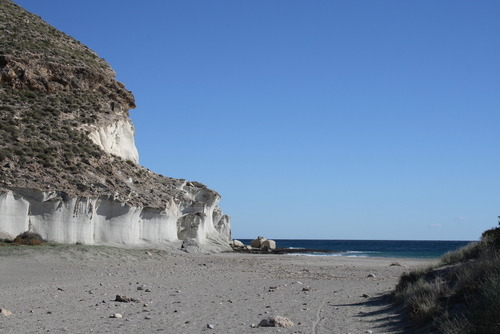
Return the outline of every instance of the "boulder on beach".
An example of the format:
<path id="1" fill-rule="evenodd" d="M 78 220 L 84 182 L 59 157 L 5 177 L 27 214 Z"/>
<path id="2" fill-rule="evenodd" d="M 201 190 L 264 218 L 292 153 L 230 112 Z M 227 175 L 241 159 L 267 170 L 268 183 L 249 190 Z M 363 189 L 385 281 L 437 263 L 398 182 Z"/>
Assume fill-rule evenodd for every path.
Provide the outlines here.
<path id="1" fill-rule="evenodd" d="M 256 237 L 258 238 L 251 241 L 251 246 L 253 249 L 257 249 L 270 251 L 276 249 L 276 243 L 275 241 L 270 239 L 266 239 L 265 237 L 260 236 Z"/>
<path id="2" fill-rule="evenodd" d="M 260 247 L 261 249 L 274 250 L 276 249 L 276 242 L 273 240 L 267 239 L 262 242 Z"/>
<path id="3" fill-rule="evenodd" d="M 262 242 L 263 242 L 268 239 L 261 236 L 258 236 L 257 239 L 252 240 L 251 242 L 251 246 L 254 248 L 261 248 Z"/>
<path id="4" fill-rule="evenodd" d="M 240 241 L 238 240 L 231 240 L 233 241 L 229 244 L 234 248 L 234 247 L 238 248 L 242 248 L 246 246 Z"/>

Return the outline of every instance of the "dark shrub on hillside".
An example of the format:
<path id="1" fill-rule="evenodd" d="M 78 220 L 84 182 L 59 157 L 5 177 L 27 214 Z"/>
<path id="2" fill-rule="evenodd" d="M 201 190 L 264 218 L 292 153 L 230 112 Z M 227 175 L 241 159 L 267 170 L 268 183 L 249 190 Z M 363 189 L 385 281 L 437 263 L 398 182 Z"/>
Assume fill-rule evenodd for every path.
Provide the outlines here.
<path id="1" fill-rule="evenodd" d="M 40 245 L 46 241 L 41 237 L 41 235 L 40 234 L 32 232 L 26 231 L 16 237 L 13 242 L 14 244 L 23 245 Z"/>
<path id="2" fill-rule="evenodd" d="M 482 240 L 486 243 L 491 245 L 498 249 L 500 249 L 500 227 L 496 227 L 483 232 L 482 236 Z"/>

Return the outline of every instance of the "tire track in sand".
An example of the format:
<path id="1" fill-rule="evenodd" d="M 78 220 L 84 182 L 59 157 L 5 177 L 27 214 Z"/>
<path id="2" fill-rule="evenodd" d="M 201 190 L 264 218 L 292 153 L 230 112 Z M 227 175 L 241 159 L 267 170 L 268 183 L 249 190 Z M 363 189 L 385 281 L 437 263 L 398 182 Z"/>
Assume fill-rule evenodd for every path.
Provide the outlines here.
<path id="1" fill-rule="evenodd" d="M 324 298 L 316 313 L 316 320 L 313 322 L 312 327 L 312 334 L 316 334 L 317 327 L 321 320 L 321 312 L 326 302 L 326 299 L 328 298 Z"/>

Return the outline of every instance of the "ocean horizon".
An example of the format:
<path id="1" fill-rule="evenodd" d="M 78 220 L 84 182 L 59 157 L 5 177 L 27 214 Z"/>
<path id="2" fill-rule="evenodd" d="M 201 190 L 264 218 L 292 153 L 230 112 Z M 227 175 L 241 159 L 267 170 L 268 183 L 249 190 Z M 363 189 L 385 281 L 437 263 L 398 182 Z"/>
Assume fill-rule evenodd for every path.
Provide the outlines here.
<path id="1" fill-rule="evenodd" d="M 438 259 L 446 253 L 459 249 L 474 241 L 447 241 L 425 240 L 339 240 L 317 239 L 273 239 L 276 243 L 278 248 L 292 249 L 297 249 L 296 253 L 292 252 L 290 255 L 325 256 L 368 257 L 407 258 Z M 249 245 L 252 239 L 238 239 L 246 245 Z M 307 252 L 301 252 L 301 249 L 307 249 Z"/>

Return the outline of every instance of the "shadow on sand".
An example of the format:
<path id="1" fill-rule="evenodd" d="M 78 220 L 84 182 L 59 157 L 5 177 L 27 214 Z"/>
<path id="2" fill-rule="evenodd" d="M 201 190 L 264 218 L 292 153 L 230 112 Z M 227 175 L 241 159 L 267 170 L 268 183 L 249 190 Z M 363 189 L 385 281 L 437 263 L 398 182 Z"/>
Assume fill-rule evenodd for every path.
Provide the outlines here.
<path id="1" fill-rule="evenodd" d="M 361 312 L 355 316 L 361 318 L 368 322 L 372 323 L 372 329 L 377 333 L 388 333 L 409 334 L 430 333 L 421 330 L 410 323 L 402 313 L 401 308 L 394 305 L 390 294 L 385 294 L 383 295 L 369 298 L 363 302 L 347 304 L 338 304 L 333 306 L 364 307 L 370 311 Z"/>

